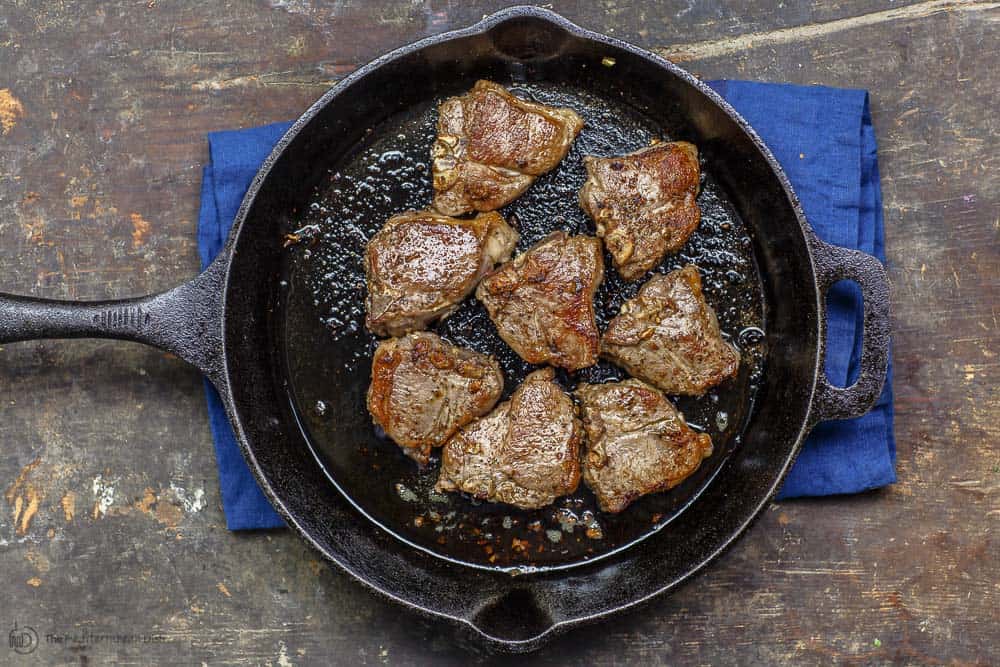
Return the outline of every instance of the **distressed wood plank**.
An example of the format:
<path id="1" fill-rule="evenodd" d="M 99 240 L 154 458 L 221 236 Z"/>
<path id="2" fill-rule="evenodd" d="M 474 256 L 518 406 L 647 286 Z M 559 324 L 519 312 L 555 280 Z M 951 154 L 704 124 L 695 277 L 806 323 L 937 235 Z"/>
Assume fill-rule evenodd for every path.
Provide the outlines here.
<path id="1" fill-rule="evenodd" d="M 868 87 L 880 146 L 893 298 L 900 484 L 879 493 L 775 504 L 733 551 L 678 594 L 592 629 L 570 634 L 522 662 L 556 665 L 576 658 L 596 664 L 994 664 L 1000 661 L 1000 539 L 999 323 L 1000 213 L 995 98 L 1000 76 L 989 55 L 1000 50 L 1000 11 L 990 2 L 830 0 L 800 3 L 607 1 L 551 3 L 571 20 L 679 58 L 697 75 Z M 365 664 L 468 664 L 446 627 L 417 620 L 324 566 L 295 538 L 282 532 L 235 536 L 224 529 L 199 378 L 176 360 L 133 344 L 77 341 L 11 345 L 0 351 L 0 438 L 6 455 L 0 462 L 0 563 L 6 576 L 5 616 L 45 633 L 98 632 L 163 633 L 163 644 L 94 643 L 81 651 L 44 643 L 36 656 L 54 663 Z M 8 2 L 0 11 L 0 216 L 0 289 L 43 296 L 85 298 L 125 296 L 165 288 L 192 276 L 198 267 L 194 234 L 205 131 L 292 119 L 329 85 L 370 58 L 418 37 L 470 23 L 503 4 L 382 0 L 370 3 L 286 1 L 218 5 L 186 1 L 57 2 Z"/>

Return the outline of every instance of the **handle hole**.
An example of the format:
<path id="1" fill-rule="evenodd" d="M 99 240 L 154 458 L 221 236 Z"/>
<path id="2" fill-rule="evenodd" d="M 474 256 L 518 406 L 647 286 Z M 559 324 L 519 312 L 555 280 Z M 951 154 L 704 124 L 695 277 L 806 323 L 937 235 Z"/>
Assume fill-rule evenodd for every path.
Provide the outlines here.
<path id="1" fill-rule="evenodd" d="M 836 387 L 844 388 L 852 386 L 859 378 L 863 338 L 864 304 L 860 286 L 852 280 L 842 279 L 830 286 L 826 293 L 826 318 L 827 326 L 825 360 L 825 374 L 829 383 Z"/>

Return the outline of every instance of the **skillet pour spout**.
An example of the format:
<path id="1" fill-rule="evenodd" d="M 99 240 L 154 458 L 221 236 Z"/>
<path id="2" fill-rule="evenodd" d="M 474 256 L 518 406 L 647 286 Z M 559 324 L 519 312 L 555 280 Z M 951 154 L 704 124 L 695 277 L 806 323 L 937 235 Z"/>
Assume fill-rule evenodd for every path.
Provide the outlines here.
<path id="1" fill-rule="evenodd" d="M 888 361 L 889 297 L 885 270 L 875 257 L 825 244 L 814 235 L 781 167 L 747 123 L 711 89 L 674 64 L 621 41 L 580 28 L 547 9 L 512 6 L 464 29 L 428 38 L 399 49 L 355 71 L 321 97 L 293 125 L 261 167 L 244 198 L 225 248 L 205 272 L 179 288 L 156 295 L 118 301 L 71 303 L 0 294 L 0 343 L 46 338 L 102 337 L 142 342 L 173 353 L 205 374 L 218 389 L 245 457 L 261 488 L 290 526 L 327 559 L 371 589 L 418 612 L 455 623 L 482 645 L 502 651 L 530 651 L 568 628 L 628 609 L 680 585 L 730 546 L 771 501 L 812 427 L 821 420 L 850 418 L 868 411 L 881 393 Z M 563 568 L 470 566 L 399 539 L 343 492 L 310 443 L 309 425 L 290 399 L 280 283 L 287 260 L 281 237 L 338 165 L 378 138 L 380 128 L 418 108 L 430 109 L 443 98 L 466 90 L 480 77 L 509 85 L 548 85 L 632 109 L 672 138 L 694 142 L 725 207 L 745 227 L 752 260 L 747 270 L 758 280 L 766 335 L 765 366 L 754 401 L 747 404 L 745 425 L 718 459 L 712 473 L 678 503 L 675 515 L 629 546 Z M 858 283 L 864 299 L 863 349 L 858 382 L 847 388 L 832 387 L 824 375 L 826 290 L 841 279 Z M 364 382 L 345 382 L 335 375 L 328 380 L 337 390 L 330 421 L 364 420 Z M 368 359 L 370 339 L 321 342 L 349 359 Z M 342 445 L 346 448 L 373 436 L 359 428 Z M 378 486 L 370 493 L 392 493 Z"/>

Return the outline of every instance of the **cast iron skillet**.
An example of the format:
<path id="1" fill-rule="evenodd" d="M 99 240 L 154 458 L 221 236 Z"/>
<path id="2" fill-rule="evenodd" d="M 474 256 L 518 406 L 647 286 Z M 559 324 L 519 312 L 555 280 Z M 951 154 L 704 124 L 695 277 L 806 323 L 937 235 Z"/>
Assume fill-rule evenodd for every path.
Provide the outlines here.
<path id="1" fill-rule="evenodd" d="M 219 391 L 244 454 L 265 493 L 289 524 L 328 559 L 378 592 L 419 611 L 456 621 L 490 646 L 530 651 L 560 630 L 622 610 L 675 587 L 707 564 L 739 536 L 775 493 L 810 429 L 821 420 L 855 417 L 869 410 L 882 389 L 888 354 L 888 286 L 883 267 L 873 256 L 824 244 L 813 234 L 780 166 L 743 119 L 709 88 L 673 64 L 612 38 L 588 32 L 543 9 L 515 6 L 468 28 L 408 45 L 363 67 L 325 94 L 294 124 L 263 165 L 244 198 L 226 247 L 206 271 L 189 283 L 162 294 L 118 301 L 70 303 L 0 294 L 0 343 L 42 338 L 105 337 L 143 342 L 174 353 L 204 373 Z M 580 152 L 610 154 L 638 148 L 653 137 L 690 140 L 699 146 L 706 176 L 700 200 L 706 219 L 687 247 L 656 270 L 664 271 L 695 260 L 705 272 L 708 297 L 743 356 L 743 373 L 707 397 L 680 402 L 689 420 L 712 433 L 717 452 L 691 480 L 671 492 L 643 499 L 616 518 L 593 514 L 593 499 L 585 489 L 549 510 L 531 513 L 432 494 L 433 471 L 420 471 L 374 431 L 364 409 L 368 362 L 375 342 L 360 326 L 363 293 L 358 254 L 368 236 L 393 212 L 427 204 L 430 193 L 425 166 L 436 101 L 469 88 L 477 78 L 490 78 L 538 100 L 575 106 L 588 126 L 564 163 L 503 212 L 521 225 L 522 248 L 554 227 L 593 233 L 574 200 L 581 180 Z M 864 298 L 863 352 L 857 382 L 847 389 L 831 386 L 824 377 L 825 292 L 840 279 L 857 282 Z M 472 299 L 439 329 L 445 336 L 500 357 L 510 391 L 529 369 L 501 343 Z M 637 287 L 621 284 L 611 270 L 597 302 L 604 322 Z M 561 380 L 567 385 L 617 376 L 605 365 Z M 287 249 L 282 242 L 293 229 L 301 241 Z"/>

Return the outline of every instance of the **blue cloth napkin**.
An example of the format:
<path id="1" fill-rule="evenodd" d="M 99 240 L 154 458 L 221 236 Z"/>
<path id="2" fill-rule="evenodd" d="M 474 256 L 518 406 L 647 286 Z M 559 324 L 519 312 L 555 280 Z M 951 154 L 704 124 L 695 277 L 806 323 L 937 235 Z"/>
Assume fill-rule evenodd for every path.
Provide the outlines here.
<path id="1" fill-rule="evenodd" d="M 815 232 L 827 242 L 864 251 L 885 262 L 882 204 L 876 145 L 866 91 L 734 81 L 719 81 L 710 83 L 756 130 L 785 170 Z M 889 377 L 875 409 L 858 419 L 823 422 L 812 431 L 777 498 L 781 499 L 861 492 L 895 482 L 895 448 L 890 360 Z M 842 386 L 851 384 L 858 376 L 862 338 L 863 302 L 856 284 L 838 284 L 828 293 L 826 371 L 832 383 Z"/>
<path id="2" fill-rule="evenodd" d="M 866 91 L 733 81 L 716 81 L 709 84 L 748 120 L 784 167 L 816 232 L 826 241 L 870 253 L 885 261 L 882 208 L 875 140 Z M 782 489 L 778 498 L 856 493 L 894 483 L 895 452 L 891 376 L 875 409 L 865 416 L 851 420 L 821 423 L 814 429 Z M 210 160 L 204 169 L 198 239 L 203 268 L 221 249 L 244 194 L 259 166 L 290 124 L 280 123 L 257 128 L 209 133 Z M 229 530 L 271 528 L 284 525 L 257 486 L 240 453 L 218 395 L 206 381 L 207 402 L 220 476 L 221 493 Z M 827 374 L 836 384 L 847 385 L 857 377 L 861 344 L 862 300 L 856 285 L 837 285 L 828 298 Z"/>
<path id="3" fill-rule="evenodd" d="M 278 123 L 245 130 L 216 132 L 208 134 L 210 161 L 203 172 L 198 232 L 198 245 L 202 268 L 206 268 L 222 248 L 244 195 L 260 165 L 292 123 Z M 281 527 L 286 525 L 259 488 L 241 453 L 221 400 L 211 383 L 205 380 L 209 419 L 215 447 L 223 505 L 227 526 L 231 530 L 263 529 Z"/>

